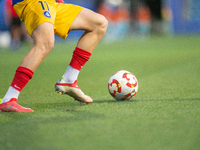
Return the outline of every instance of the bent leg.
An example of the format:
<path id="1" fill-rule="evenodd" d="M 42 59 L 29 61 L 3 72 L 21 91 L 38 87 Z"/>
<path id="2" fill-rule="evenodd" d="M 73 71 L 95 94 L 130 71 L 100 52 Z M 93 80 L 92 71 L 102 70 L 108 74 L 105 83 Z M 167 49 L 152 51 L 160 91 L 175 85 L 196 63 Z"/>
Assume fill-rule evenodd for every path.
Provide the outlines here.
<path id="1" fill-rule="evenodd" d="M 40 64 L 45 58 L 47 56 L 54 46 L 54 32 L 53 25 L 50 23 L 46 22 L 40 25 L 33 31 L 32 35 L 34 43 L 34 45 L 32 49 L 28 52 L 22 60 L 20 64 L 20 66 L 28 68 L 34 72 Z"/>
<path id="2" fill-rule="evenodd" d="M 78 86 L 77 83 L 77 79 L 79 72 L 84 65 L 89 59 L 91 55 L 91 54 L 99 42 L 103 37 L 106 31 L 108 23 L 106 19 L 101 15 L 94 12 L 85 8 L 83 8 L 79 14 L 72 23 L 70 27 L 69 31 L 76 30 L 83 30 L 85 31 L 79 40 L 76 48 L 73 53 L 72 59 L 69 66 L 67 70 L 61 79 L 56 83 L 55 87 L 56 91 L 60 92 L 64 94 L 68 94 L 68 95 L 73 97 L 76 100 L 87 103 L 92 103 L 93 101 L 91 97 L 84 94 Z"/>
<path id="3" fill-rule="evenodd" d="M 103 37 L 105 35 L 108 24 L 108 22 L 105 18 L 105 17 L 88 9 L 84 8 L 82 10 L 76 18 L 71 25 L 70 30 L 70 31 L 75 30 L 83 30 L 85 31 L 78 43 L 77 46 L 78 47 L 92 53 L 95 48 L 99 42 Z"/>

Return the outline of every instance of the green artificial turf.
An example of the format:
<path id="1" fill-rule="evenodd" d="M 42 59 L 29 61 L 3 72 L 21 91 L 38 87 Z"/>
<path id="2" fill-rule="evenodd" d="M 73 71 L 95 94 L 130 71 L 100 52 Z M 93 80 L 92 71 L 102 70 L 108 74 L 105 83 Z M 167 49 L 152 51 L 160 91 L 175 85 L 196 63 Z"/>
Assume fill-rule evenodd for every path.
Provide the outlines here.
<path id="1" fill-rule="evenodd" d="M 0 113 L 0 150 L 6 150 L 10 149 L 17 150 L 119 150 L 200 150 L 200 46 L 200 36 L 188 36 L 182 37 L 177 36 L 175 37 L 154 37 L 144 41 L 140 41 L 135 38 L 126 39 L 122 41 L 110 42 L 102 41 L 95 50 L 89 62 L 84 66 L 79 75 L 78 80 L 78 85 L 85 93 L 93 98 L 94 102 L 91 104 L 82 104 L 65 95 L 63 96 L 54 92 L 54 85 L 66 70 L 70 61 L 76 43 L 68 41 L 56 43 L 55 47 L 45 60 L 41 64 L 28 84 L 22 91 L 17 102 L 26 107 L 30 107 L 36 112 L 32 113 Z M 113 99 L 110 95 L 107 88 L 107 83 L 110 76 L 120 70 L 127 70 L 133 73 L 137 78 L 139 85 L 138 93 L 131 100 L 119 102 Z M 24 55 L 27 53 L 31 46 L 23 45 L 19 51 L 15 52 L 11 52 L 7 49 L 0 48 L 0 98 L 3 98 L 13 78 L 15 71 Z"/>

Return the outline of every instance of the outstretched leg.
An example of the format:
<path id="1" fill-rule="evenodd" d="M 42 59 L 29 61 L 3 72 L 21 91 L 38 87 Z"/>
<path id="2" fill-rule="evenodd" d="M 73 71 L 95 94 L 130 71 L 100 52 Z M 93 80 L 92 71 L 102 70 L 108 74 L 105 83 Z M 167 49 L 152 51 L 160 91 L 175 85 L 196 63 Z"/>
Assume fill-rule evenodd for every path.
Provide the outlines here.
<path id="1" fill-rule="evenodd" d="M 24 87 L 29 81 L 32 77 L 34 72 L 40 64 L 49 53 L 53 47 L 54 45 L 54 32 L 53 25 L 50 23 L 44 23 L 40 25 L 33 31 L 32 35 L 34 43 L 34 45 L 32 49 L 28 52 L 22 60 L 19 67 L 17 68 L 16 73 L 12 82 L 9 88 L 0 105 L 0 111 L 21 112 L 33 112 L 33 110 L 25 108 L 16 103 L 19 95 L 21 91 Z"/>

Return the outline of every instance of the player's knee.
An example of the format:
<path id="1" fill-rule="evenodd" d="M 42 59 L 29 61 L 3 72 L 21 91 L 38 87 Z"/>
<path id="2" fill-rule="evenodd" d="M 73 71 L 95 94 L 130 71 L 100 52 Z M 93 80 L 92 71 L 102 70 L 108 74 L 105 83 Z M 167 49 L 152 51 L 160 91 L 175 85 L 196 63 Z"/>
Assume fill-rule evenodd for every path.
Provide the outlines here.
<path id="1" fill-rule="evenodd" d="M 105 35 L 108 25 L 108 21 L 103 15 L 103 27 L 102 25 L 103 29 L 103 31 Z"/>
<path id="2" fill-rule="evenodd" d="M 108 22 L 106 18 L 102 15 L 100 15 L 99 20 L 100 24 L 99 22 L 98 30 L 99 34 L 104 35 L 106 32 L 108 26 Z"/>
<path id="3" fill-rule="evenodd" d="M 54 40 L 50 39 L 46 39 L 48 40 L 43 41 L 43 50 L 47 51 L 47 52 L 52 50 L 54 46 Z"/>
<path id="4" fill-rule="evenodd" d="M 37 44 L 38 49 L 40 49 L 42 53 L 42 56 L 43 54 L 45 58 L 53 48 L 54 46 L 54 40 L 50 38 L 48 38 L 42 41 L 39 41 L 41 42 Z"/>
<path id="5" fill-rule="evenodd" d="M 47 44 L 48 50 L 52 51 L 51 50 L 53 49 L 54 45 L 54 39 L 50 39 L 50 41 L 49 39 Z"/>

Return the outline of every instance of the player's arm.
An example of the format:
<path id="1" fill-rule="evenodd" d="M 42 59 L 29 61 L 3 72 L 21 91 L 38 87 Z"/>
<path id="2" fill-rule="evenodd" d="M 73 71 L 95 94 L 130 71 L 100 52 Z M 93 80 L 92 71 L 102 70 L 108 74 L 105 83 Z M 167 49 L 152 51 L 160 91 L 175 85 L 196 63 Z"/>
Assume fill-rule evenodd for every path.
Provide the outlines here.
<path id="1" fill-rule="evenodd" d="M 61 3 L 65 4 L 66 3 L 62 0 L 56 0 L 57 3 Z"/>

